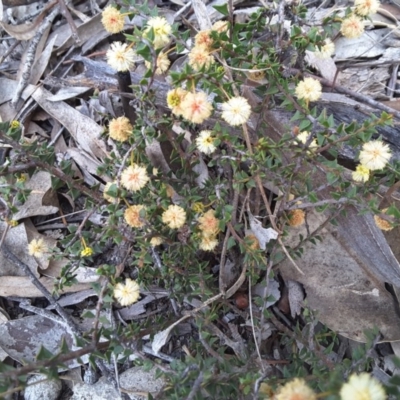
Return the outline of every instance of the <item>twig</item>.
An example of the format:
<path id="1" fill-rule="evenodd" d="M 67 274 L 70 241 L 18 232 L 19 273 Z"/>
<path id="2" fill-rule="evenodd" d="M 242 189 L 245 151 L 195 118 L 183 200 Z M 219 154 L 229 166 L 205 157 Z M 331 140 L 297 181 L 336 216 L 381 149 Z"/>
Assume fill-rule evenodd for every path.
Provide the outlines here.
<path id="1" fill-rule="evenodd" d="M 4 55 L 0 57 L 0 66 L 4 61 L 15 49 L 21 42 L 20 40 L 16 40 L 8 49 Z"/>
<path id="2" fill-rule="evenodd" d="M 226 291 L 226 284 L 225 279 L 224 281 L 225 276 L 226 258 L 228 241 L 230 236 L 230 231 L 228 230 L 225 235 L 222 248 L 220 259 L 219 283 L 219 289 L 221 293 L 225 293 Z"/>
<path id="3" fill-rule="evenodd" d="M 32 161 L 25 164 L 22 164 L 14 166 L 7 166 L 4 171 L 0 172 L 0 176 L 4 176 L 10 174 L 15 174 L 21 172 L 23 172 L 27 170 L 35 167 L 37 165 Z"/>
<path id="4" fill-rule="evenodd" d="M 81 40 L 79 37 L 77 29 L 72 17 L 68 9 L 64 0 L 58 0 L 58 3 L 61 9 L 61 13 L 66 19 L 71 30 L 73 39 L 77 45 L 81 44 Z"/>
<path id="5" fill-rule="evenodd" d="M 95 207 L 87 213 L 84 217 L 82 221 L 76 231 L 73 237 L 65 246 L 65 248 L 69 248 L 74 242 L 77 237 L 82 237 L 82 230 L 86 223 L 90 217 L 95 211 L 96 207 Z"/>
<path id="6" fill-rule="evenodd" d="M 189 394 L 186 398 L 186 400 L 192 400 L 194 399 L 197 392 L 198 392 L 203 381 L 203 373 L 204 372 L 200 371 L 198 376 L 193 384 L 192 388 Z"/>
<path id="7" fill-rule="evenodd" d="M 259 397 L 259 392 L 260 386 L 263 380 L 267 377 L 267 373 L 264 372 L 254 383 L 253 394 L 253 400 L 259 400 L 260 396 Z"/>
<path id="8" fill-rule="evenodd" d="M 173 20 L 175 21 L 177 18 L 178 17 L 192 6 L 192 1 L 189 1 L 179 10 L 173 15 Z"/>
<path id="9" fill-rule="evenodd" d="M 57 6 L 45 19 L 33 38 L 30 43 L 26 55 L 26 59 L 22 71 L 22 75 L 21 79 L 18 84 L 16 92 L 11 101 L 11 105 L 15 108 L 19 100 L 23 91 L 28 84 L 31 76 L 31 71 L 32 65 L 35 59 L 36 50 L 40 40 L 43 34 L 53 21 L 60 11 L 60 8 Z"/>
<path id="10" fill-rule="evenodd" d="M 86 347 L 82 348 L 78 350 L 68 352 L 68 354 L 64 354 L 56 355 L 51 360 L 36 361 L 35 363 L 24 366 L 20 368 L 1 372 L 2 379 L 7 378 L 17 378 L 15 377 L 26 375 L 37 370 L 41 368 L 48 368 L 54 366 L 58 364 L 62 364 L 68 361 L 76 359 L 93 352 L 97 350 L 102 350 L 107 349 L 111 342 L 107 341 L 108 342 L 101 342 L 96 346 L 90 345 Z"/>
<path id="11" fill-rule="evenodd" d="M 292 257 L 290 255 L 288 251 L 282 241 L 281 238 L 279 238 L 277 239 L 287 257 L 300 274 L 304 275 L 304 273 L 296 263 Z"/>
<path id="12" fill-rule="evenodd" d="M 249 311 L 251 323 L 252 333 L 253 333 L 254 343 L 256 348 L 257 354 L 259 358 L 263 373 L 265 373 L 264 365 L 262 361 L 262 357 L 260 351 L 259 344 L 259 340 L 257 339 L 260 339 L 262 335 L 262 325 L 259 326 L 259 335 L 256 334 L 255 329 L 253 312 L 252 303 L 251 287 L 252 288 L 251 274 L 250 273 L 248 285 L 249 283 Z"/>
<path id="13" fill-rule="evenodd" d="M 355 371 L 358 366 L 365 362 L 368 358 L 372 357 L 372 353 L 374 350 L 377 344 L 381 341 L 383 337 L 381 333 L 379 332 L 375 337 L 371 344 L 370 348 L 367 350 L 363 357 L 362 357 L 358 360 L 352 362 L 351 366 L 344 372 L 344 379 L 348 379 L 347 378 L 352 371 Z"/>
<path id="14" fill-rule="evenodd" d="M 23 301 L 19 303 L 19 307 L 42 317 L 50 320 L 59 324 L 61 324 L 67 327 L 68 328 L 69 327 L 62 318 L 45 309 L 32 306 L 28 301 L 24 300 Z"/>
<path id="15" fill-rule="evenodd" d="M 200 330 L 199 331 L 199 339 L 201 343 L 206 350 L 213 358 L 217 360 L 221 363 L 223 364 L 224 363 L 224 359 L 210 346 L 204 338 Z"/>
<path id="16" fill-rule="evenodd" d="M 101 310 L 103 303 L 103 301 L 104 295 L 107 289 L 108 283 L 108 279 L 105 279 L 105 280 L 102 285 L 101 290 L 99 294 L 98 299 L 96 306 L 96 312 L 93 327 L 92 339 L 92 343 L 95 345 L 97 344 L 99 340 L 98 335 L 98 328 Z"/>
<path id="17" fill-rule="evenodd" d="M 287 211 L 290 210 L 299 209 L 303 209 L 311 207 L 315 208 L 316 207 L 328 204 L 357 204 L 356 200 L 354 200 L 346 198 L 341 198 L 337 200 L 333 199 L 329 199 L 323 200 L 313 203 L 307 203 L 295 204 L 291 206 L 282 207 L 284 208 L 282 209 Z"/>

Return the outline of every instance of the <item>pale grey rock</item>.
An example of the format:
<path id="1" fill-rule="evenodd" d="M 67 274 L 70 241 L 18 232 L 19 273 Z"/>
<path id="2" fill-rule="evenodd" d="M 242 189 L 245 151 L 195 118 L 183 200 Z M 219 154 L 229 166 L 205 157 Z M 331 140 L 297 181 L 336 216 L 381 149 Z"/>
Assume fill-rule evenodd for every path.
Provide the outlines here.
<path id="1" fill-rule="evenodd" d="M 70 400 L 122 400 L 119 394 L 112 385 L 108 383 L 105 377 L 101 377 L 94 385 L 90 385 L 83 383 L 78 383 L 74 385 L 73 390 L 73 394 Z"/>
<path id="2" fill-rule="evenodd" d="M 60 394 L 62 387 L 61 381 L 57 380 L 47 380 L 41 383 L 35 384 L 33 383 L 46 379 L 46 375 L 35 375 L 28 379 L 28 385 L 32 386 L 27 386 L 24 392 L 24 400 L 57 400 Z"/>
<path id="3" fill-rule="evenodd" d="M 166 382 L 161 378 L 156 379 L 155 376 L 156 372 L 156 368 L 154 368 L 149 371 L 144 371 L 143 367 L 135 367 L 123 372 L 120 376 L 120 387 L 127 391 L 129 396 L 131 400 L 145 400 L 149 397 L 145 393 L 151 392 L 154 396 L 154 394 L 160 391 Z M 137 394 L 132 394 L 135 392 L 143 392 L 143 395 Z"/>

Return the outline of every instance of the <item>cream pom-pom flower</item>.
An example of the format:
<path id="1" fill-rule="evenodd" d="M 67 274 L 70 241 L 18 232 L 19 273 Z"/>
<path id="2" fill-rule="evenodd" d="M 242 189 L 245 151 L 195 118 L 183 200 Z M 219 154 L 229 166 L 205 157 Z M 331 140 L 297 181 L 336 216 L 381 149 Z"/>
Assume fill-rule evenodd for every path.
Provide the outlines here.
<path id="1" fill-rule="evenodd" d="M 111 67 L 117 71 L 122 72 L 130 70 L 134 66 L 136 58 L 136 53 L 125 43 L 117 42 L 113 42 L 110 47 L 106 54 L 107 62 Z"/>
<path id="2" fill-rule="evenodd" d="M 215 236 L 215 235 L 202 234 L 202 239 L 199 245 L 199 248 L 204 251 L 213 251 L 218 244 L 219 243 Z"/>
<path id="3" fill-rule="evenodd" d="M 354 14 L 351 14 L 351 15 L 343 20 L 341 26 L 340 31 L 344 37 L 351 39 L 360 37 L 363 33 L 365 29 L 365 24 L 363 20 L 358 16 Z"/>
<path id="4" fill-rule="evenodd" d="M 287 383 L 283 386 L 279 388 L 274 398 L 276 400 L 316 400 L 317 398 L 315 393 L 312 389 L 308 387 L 306 383 L 303 379 L 295 378 L 295 379 Z"/>
<path id="5" fill-rule="evenodd" d="M 124 116 L 122 116 L 115 119 L 112 119 L 109 124 L 109 136 L 113 139 L 117 141 L 123 142 L 127 141 L 129 137 L 132 133 L 133 127 L 130 122 L 128 118 Z"/>
<path id="6" fill-rule="evenodd" d="M 146 221 L 144 217 L 143 216 L 145 208 L 144 205 L 132 205 L 127 208 L 124 213 L 124 218 L 128 225 L 135 228 L 140 228 L 144 226 Z"/>
<path id="7" fill-rule="evenodd" d="M 311 135 L 308 131 L 304 131 L 302 132 L 296 136 L 296 140 L 302 143 L 302 144 L 306 144 L 309 139 Z M 309 147 L 310 149 L 317 148 L 318 146 L 316 139 L 313 139 L 310 144 Z"/>
<path id="8" fill-rule="evenodd" d="M 125 284 L 121 283 L 116 284 L 114 288 L 114 296 L 117 300 L 122 306 L 128 306 L 134 303 L 139 299 L 140 295 L 140 287 L 137 282 L 128 278 L 125 280 Z"/>
<path id="9" fill-rule="evenodd" d="M 222 111 L 222 118 L 229 124 L 233 126 L 240 125 L 246 123 L 249 118 L 251 114 L 251 108 L 246 98 L 239 96 L 232 98 L 226 102 L 221 105 Z"/>
<path id="10" fill-rule="evenodd" d="M 304 210 L 300 209 L 295 209 L 288 212 L 288 222 L 289 226 L 293 227 L 297 227 L 303 225 L 305 221 L 305 214 Z"/>
<path id="11" fill-rule="evenodd" d="M 28 245 L 28 253 L 32 256 L 39 258 L 43 256 L 44 254 L 48 252 L 48 248 L 43 239 L 44 238 L 41 238 L 37 239 L 33 239 Z"/>
<path id="12" fill-rule="evenodd" d="M 160 245 L 164 242 L 163 238 L 158 236 L 155 236 L 151 238 L 150 241 L 151 246 L 155 247 Z"/>
<path id="13" fill-rule="evenodd" d="M 195 37 L 195 47 L 202 46 L 204 46 L 207 50 L 211 49 L 213 42 L 213 40 L 210 35 L 210 30 L 202 30 L 198 32 Z"/>
<path id="14" fill-rule="evenodd" d="M 356 169 L 352 174 L 352 178 L 354 181 L 361 182 L 366 182 L 369 180 L 370 174 L 370 169 L 365 166 L 361 164 L 359 164 L 356 168 Z"/>
<path id="15" fill-rule="evenodd" d="M 215 151 L 217 147 L 214 145 L 215 139 L 212 135 L 212 131 L 206 130 L 202 130 L 199 134 L 195 141 L 197 147 L 199 151 L 205 154 L 211 154 Z"/>
<path id="16" fill-rule="evenodd" d="M 153 44 L 156 49 L 158 49 L 166 45 L 169 41 L 169 36 L 172 32 L 172 28 L 171 26 L 164 17 L 160 17 L 156 16 L 158 17 L 153 17 L 148 20 L 146 29 L 144 31 L 144 36 L 147 37 L 152 27 L 154 34 L 154 39 Z"/>
<path id="17" fill-rule="evenodd" d="M 356 13 L 361 16 L 368 16 L 377 12 L 380 6 L 380 4 L 379 0 L 355 0 L 354 4 Z"/>
<path id="18" fill-rule="evenodd" d="M 391 157 L 391 152 L 389 146 L 380 140 L 373 140 L 363 144 L 361 152 L 359 156 L 361 164 L 371 170 L 376 170 L 383 169 L 387 164 Z"/>
<path id="19" fill-rule="evenodd" d="M 387 398 L 385 391 L 383 387 L 377 379 L 373 378 L 370 374 L 366 373 L 362 373 L 358 375 L 356 374 L 351 375 L 348 382 L 343 385 L 340 391 L 341 400 L 386 400 Z"/>
<path id="20" fill-rule="evenodd" d="M 323 59 L 327 59 L 331 57 L 334 54 L 335 50 L 335 46 L 331 39 L 327 38 L 324 40 L 324 44 L 316 49 L 315 54 L 318 58 Z"/>
<path id="21" fill-rule="evenodd" d="M 188 92 L 184 98 L 180 106 L 182 110 L 182 116 L 189 121 L 194 123 L 199 124 L 203 122 L 210 117 L 213 108 L 210 102 L 208 101 L 207 94 L 203 92 L 198 92 L 194 93 Z"/>
<path id="22" fill-rule="evenodd" d="M 188 92 L 185 90 L 181 88 L 178 88 L 168 91 L 167 96 L 167 104 L 168 106 L 176 116 L 182 115 L 183 111 L 182 107 L 182 103 L 184 99 Z"/>
<path id="23" fill-rule="evenodd" d="M 378 215 L 374 215 L 374 220 L 378 228 L 384 231 L 389 231 L 393 229 L 394 227 L 394 225 L 390 222 L 383 218 Z M 384 213 L 385 215 L 388 209 L 386 208 L 382 210 L 383 215 Z"/>
<path id="24" fill-rule="evenodd" d="M 185 210 L 181 207 L 177 205 L 170 205 L 167 209 L 167 210 L 163 212 L 162 217 L 162 222 L 167 225 L 172 229 L 178 229 L 182 227 L 185 223 L 186 221 L 186 214 Z"/>
<path id="25" fill-rule="evenodd" d="M 135 164 L 132 165 L 122 171 L 121 176 L 121 183 L 124 188 L 134 191 L 138 191 L 142 189 L 147 183 L 150 179 L 145 168 Z"/>
<path id="26" fill-rule="evenodd" d="M 210 54 L 209 50 L 203 45 L 196 45 L 196 46 L 192 48 L 188 55 L 189 62 L 188 63 L 195 71 L 199 71 L 202 67 L 209 68 L 215 61 L 214 57 Z"/>
<path id="27" fill-rule="evenodd" d="M 219 232 L 219 228 L 220 220 L 215 217 L 215 212 L 212 208 L 198 218 L 199 225 L 199 229 L 205 234 L 208 235 L 215 235 Z"/>
<path id="28" fill-rule="evenodd" d="M 221 21 L 217 21 L 213 24 L 211 29 L 218 32 L 218 33 L 227 32 L 228 32 L 229 27 L 228 25 L 228 21 L 227 21 L 219 20 Z"/>
<path id="29" fill-rule="evenodd" d="M 112 6 L 108 6 L 103 10 L 102 15 L 102 23 L 106 31 L 110 33 L 114 34 L 118 33 L 122 31 L 124 27 L 124 15 L 118 10 Z"/>
<path id="30" fill-rule="evenodd" d="M 167 54 L 163 53 L 165 52 L 160 52 L 158 55 L 156 62 L 156 66 L 157 66 L 155 73 L 158 75 L 160 75 L 166 72 L 167 72 L 168 69 L 170 65 L 170 61 L 168 58 Z M 151 62 L 147 61 L 145 61 L 145 66 L 150 69 L 151 67 Z"/>
<path id="31" fill-rule="evenodd" d="M 303 81 L 300 81 L 297 85 L 295 89 L 295 93 L 298 98 L 307 101 L 307 102 L 312 101 L 317 101 L 321 97 L 322 93 L 322 88 L 321 83 L 317 80 L 310 77 L 306 77 Z"/>

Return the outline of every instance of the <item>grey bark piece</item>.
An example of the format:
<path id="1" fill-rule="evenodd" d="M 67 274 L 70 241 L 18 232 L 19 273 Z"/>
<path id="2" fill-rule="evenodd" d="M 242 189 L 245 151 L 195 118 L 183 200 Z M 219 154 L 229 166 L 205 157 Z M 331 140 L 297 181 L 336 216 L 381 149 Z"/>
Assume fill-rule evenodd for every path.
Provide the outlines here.
<path id="1" fill-rule="evenodd" d="M 383 38 L 387 36 L 391 31 L 388 29 L 379 29 L 366 32 L 360 37 L 355 39 L 350 39 L 342 37 L 335 40 L 335 61 L 340 61 L 357 58 L 375 58 L 384 54 L 386 48 L 387 47 L 381 44 Z"/>
<path id="2" fill-rule="evenodd" d="M 374 275 L 379 277 L 382 282 L 388 282 L 400 288 L 400 265 L 390 248 L 381 230 L 377 227 L 371 214 L 360 216 L 354 207 L 350 207 L 347 211 L 346 215 L 337 216 L 338 224 L 337 232 L 340 234 L 336 237 L 348 253 L 352 255 L 369 275 Z M 374 266 L 374 270 L 369 269 L 372 264 Z"/>

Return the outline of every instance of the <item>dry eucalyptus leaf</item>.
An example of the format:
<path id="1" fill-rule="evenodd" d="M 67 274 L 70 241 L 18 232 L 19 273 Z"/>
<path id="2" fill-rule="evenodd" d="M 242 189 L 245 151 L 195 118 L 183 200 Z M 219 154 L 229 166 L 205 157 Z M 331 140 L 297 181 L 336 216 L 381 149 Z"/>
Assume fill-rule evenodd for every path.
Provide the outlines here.
<path id="1" fill-rule="evenodd" d="M 200 27 L 200 30 L 205 30 L 210 29 L 212 25 L 210 17 L 210 13 L 209 13 L 205 4 L 200 0 L 192 0 L 192 5 L 195 16 Z M 216 12 L 215 8 L 214 11 Z"/>
<path id="2" fill-rule="evenodd" d="M 266 245 L 270 240 L 274 240 L 278 238 L 278 234 L 274 229 L 270 228 L 263 228 L 262 223 L 255 218 L 250 212 L 248 212 L 251 231 L 256 237 L 259 242 L 260 247 L 263 251 L 264 250 L 266 249 Z"/>
<path id="3" fill-rule="evenodd" d="M 8 322 L 9 318 L 10 319 L 7 313 L 1 307 L 0 309 L 0 325 L 2 325 Z M 0 346 L 0 359 L 1 363 L 5 358 L 9 356 L 8 355 Z"/>
<path id="4" fill-rule="evenodd" d="M 86 179 L 88 184 L 93 185 L 103 183 L 96 179 L 96 176 L 100 176 L 103 180 L 107 182 L 111 181 L 110 177 L 106 175 L 98 175 L 97 170 L 102 164 L 98 161 L 82 151 L 82 150 L 75 148 L 68 148 L 67 153 L 76 163 L 79 167 L 83 173 L 86 183 Z"/>
<path id="5" fill-rule="evenodd" d="M 151 345 L 152 349 L 156 355 L 160 353 L 159 352 L 164 345 L 168 342 L 170 335 L 172 331 L 179 323 L 179 321 L 175 323 L 174 323 L 167 328 L 162 331 L 161 331 L 154 335 L 153 341 Z"/>
<path id="6" fill-rule="evenodd" d="M 13 215 L 13 219 L 18 220 L 34 216 L 43 215 L 50 215 L 58 212 L 59 208 L 53 205 L 48 205 L 52 203 L 56 205 L 56 198 L 51 187 L 51 175 L 45 171 L 37 171 L 25 185 L 27 189 L 32 190 L 24 204 L 18 207 L 18 212 Z"/>
<path id="7" fill-rule="evenodd" d="M 58 304 L 62 307 L 66 307 L 72 305 L 78 304 L 90 297 L 98 296 L 98 294 L 92 289 L 88 289 L 77 292 L 68 294 L 60 297 L 57 301 Z M 54 305 L 50 305 L 46 307 L 46 309 L 51 310 L 55 308 L 55 306 Z"/>
<path id="8" fill-rule="evenodd" d="M 40 15 L 35 18 L 32 22 L 25 23 L 18 25 L 13 25 L 2 22 L 0 24 L 5 31 L 11 36 L 18 40 L 30 40 L 35 36 L 36 32 L 40 25 L 47 11 L 43 11 Z"/>
<path id="9" fill-rule="evenodd" d="M 383 283 L 376 276 L 366 271 L 366 262 L 359 258 L 359 254 L 353 257 L 343 246 L 338 239 L 340 235 L 332 228 L 333 234 L 327 229 L 323 229 L 319 233 L 323 240 L 316 245 L 308 242 L 302 246 L 304 250 L 303 256 L 295 261 L 304 272 L 303 276 L 295 269 L 290 261 L 285 260 L 279 264 L 279 269 L 285 279 L 296 280 L 304 286 L 308 306 L 312 309 L 317 310 L 317 318 L 332 330 L 356 341 L 365 341 L 363 332 L 376 326 L 380 329 L 384 337 L 384 341 L 400 340 L 400 320 L 397 316 L 396 307 L 393 297 L 386 289 Z M 289 231 L 289 235 L 285 240 L 285 245 L 296 246 L 299 241 L 299 234 L 307 235 L 306 226 Z M 323 215 L 310 211 L 307 220 L 310 232 L 316 229 L 326 219 Z M 360 241 L 367 238 L 359 233 Z M 349 215 L 343 218 L 349 219 Z M 359 229 L 359 223 L 355 228 Z"/>
<path id="10" fill-rule="evenodd" d="M 79 283 L 88 283 L 95 282 L 99 281 L 101 277 L 96 273 L 97 269 L 89 267 L 79 267 L 73 270 L 74 275 L 76 275 L 75 278 Z M 51 260 L 48 268 L 44 271 L 39 271 L 44 275 L 48 277 L 55 278 L 59 278 L 61 273 L 62 269 L 70 263 L 68 259 L 65 258 L 61 259 L 55 259 Z"/>
<path id="11" fill-rule="evenodd" d="M 78 20 L 74 20 L 77 27 L 77 33 L 82 45 L 87 41 L 95 37 L 100 37 L 105 38 L 110 34 L 104 30 L 104 27 L 101 22 L 102 16 L 101 12 L 92 18 L 86 23 L 82 23 Z M 65 50 L 69 49 L 76 42 L 72 34 L 69 24 L 64 25 L 64 31 L 62 37 L 63 43 L 59 45 L 57 51 L 59 54 Z"/>
<path id="12" fill-rule="evenodd" d="M 40 86 L 32 95 L 32 96 L 42 108 L 68 130 L 80 147 L 89 154 L 99 159 L 104 158 L 107 154 L 105 143 L 100 138 L 103 128 L 96 123 L 91 119 L 83 115 L 64 102 L 54 102 L 47 100 L 53 95 Z"/>
<path id="13" fill-rule="evenodd" d="M 370 58 L 376 58 L 382 55 L 387 47 L 382 44 L 382 39 L 390 33 L 390 29 L 378 29 L 376 30 L 368 31 L 358 38 L 352 39 L 341 37 L 335 40 L 335 59 L 340 61 L 357 58 L 361 58 L 365 59 Z"/>
<path id="14" fill-rule="evenodd" d="M 49 63 L 50 58 L 52 54 L 55 40 L 53 37 L 47 44 L 46 48 L 41 53 L 37 55 L 34 63 L 31 70 L 31 76 L 29 80 L 30 84 L 36 85 L 46 69 Z"/>
<path id="15" fill-rule="evenodd" d="M 0 78 L 0 88 L 1 86 L 0 95 L 0 104 L 10 101 L 13 97 L 16 91 L 18 86 L 18 82 L 16 80 L 12 80 L 7 78 Z M 34 85 L 27 85 L 27 86 L 22 93 L 21 98 L 25 100 L 37 89 Z"/>
<path id="16" fill-rule="evenodd" d="M 74 98 L 80 96 L 90 90 L 91 90 L 91 88 L 85 87 L 65 87 L 58 90 L 57 93 L 49 97 L 48 100 L 54 102 L 61 101 Z"/>
<path id="17" fill-rule="evenodd" d="M 318 70 L 322 77 L 333 83 L 336 75 L 337 69 L 336 65 L 332 58 L 322 59 L 316 56 L 314 52 L 306 51 L 306 55 L 305 59 L 308 64 L 312 66 Z"/>
<path id="18" fill-rule="evenodd" d="M 119 313 L 121 317 L 125 320 L 130 320 L 137 316 L 146 312 L 146 305 L 152 302 L 165 297 L 169 294 L 165 293 L 163 294 L 159 294 L 156 296 L 150 293 L 144 297 L 139 301 L 128 307 L 123 308 L 119 310 Z"/>
<path id="19" fill-rule="evenodd" d="M 1 276 L 0 283 L 0 296 L 4 297 L 13 296 L 17 297 L 30 298 L 43 297 L 43 293 L 33 285 L 32 281 L 28 277 L 22 276 Z M 75 284 L 69 287 L 65 286 L 60 293 L 69 293 L 81 291 L 91 288 L 91 284 L 79 283 L 80 284 Z M 45 277 L 41 277 L 39 280 L 47 289 L 49 292 L 53 292 L 54 288 L 55 280 L 52 278 Z"/>
<path id="20" fill-rule="evenodd" d="M 0 346 L 10 357 L 23 364 L 35 362 L 35 359 L 42 345 L 53 354 L 57 354 L 61 349 L 61 343 L 64 340 L 72 351 L 80 349 L 74 345 L 74 337 L 63 325 L 37 315 L 10 321 L 0 325 Z M 70 367 L 75 367 L 79 365 L 76 359 L 64 363 Z M 82 358 L 87 360 L 87 355 Z"/>
<path id="21" fill-rule="evenodd" d="M 301 306 L 302 308 L 305 295 L 304 297 L 304 292 L 302 286 L 297 282 L 289 279 L 286 283 L 287 285 L 289 294 L 288 295 L 290 307 L 291 315 L 294 319 L 296 315 L 300 315 L 301 311 Z"/>

